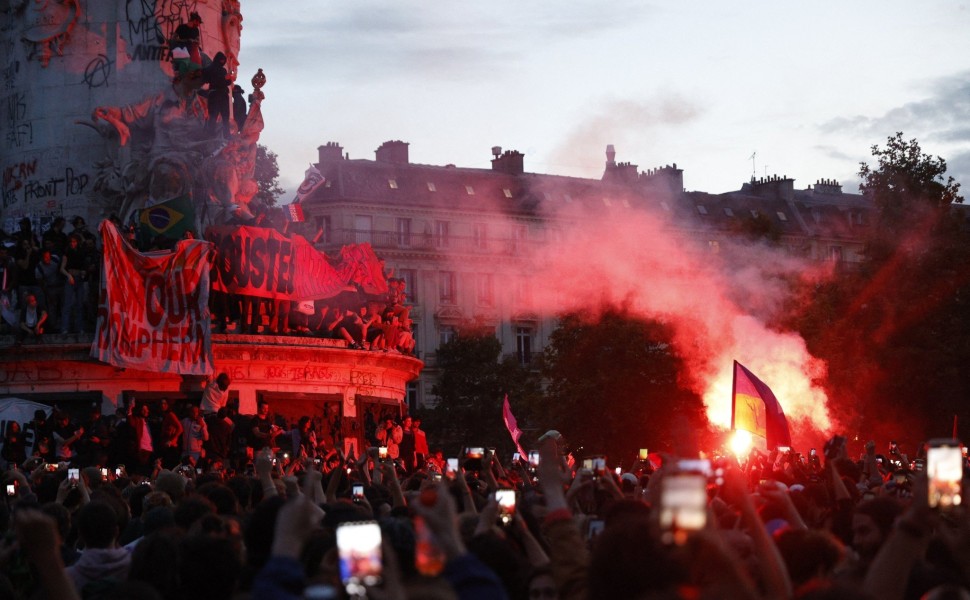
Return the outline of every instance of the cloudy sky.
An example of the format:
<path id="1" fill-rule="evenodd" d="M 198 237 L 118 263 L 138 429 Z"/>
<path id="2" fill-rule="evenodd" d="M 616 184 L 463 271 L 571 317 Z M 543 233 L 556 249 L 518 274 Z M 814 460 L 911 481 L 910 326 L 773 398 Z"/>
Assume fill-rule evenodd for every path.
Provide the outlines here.
<path id="1" fill-rule="evenodd" d="M 857 191 L 858 162 L 871 158 L 870 147 L 899 131 L 919 140 L 925 152 L 946 158 L 951 175 L 970 186 L 970 2 L 933 0 L 818 0 L 811 2 L 692 0 L 678 2 L 575 0 L 412 1 L 390 0 L 263 0 L 245 2 L 240 77 L 248 92 L 248 78 L 260 66 L 267 74 L 263 143 L 278 154 L 287 203 L 320 144 L 336 140 L 355 158 L 370 158 L 383 140 L 409 141 L 411 162 L 489 169 L 492 145 L 524 152 L 526 171 L 585 177 L 601 176 L 607 144 L 615 144 L 618 159 L 646 169 L 675 163 L 684 170 L 686 189 L 713 192 L 735 190 L 753 175 L 788 175 L 801 189 L 821 178 L 839 179 L 848 191 Z"/>

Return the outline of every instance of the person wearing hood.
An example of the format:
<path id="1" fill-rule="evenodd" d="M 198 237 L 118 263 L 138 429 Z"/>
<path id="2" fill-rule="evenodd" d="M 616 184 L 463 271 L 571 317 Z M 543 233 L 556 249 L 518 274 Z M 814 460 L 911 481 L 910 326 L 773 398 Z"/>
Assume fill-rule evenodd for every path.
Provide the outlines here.
<path id="1" fill-rule="evenodd" d="M 213 135 L 217 120 L 221 120 L 224 138 L 228 138 L 230 130 L 230 89 L 233 83 L 225 67 L 227 60 L 225 53 L 218 52 L 210 64 L 203 69 L 203 82 L 208 85 L 208 116 L 206 126 L 206 131 Z"/>
<path id="2" fill-rule="evenodd" d="M 95 500 L 85 505 L 78 513 L 77 520 L 79 538 L 84 545 L 84 549 L 76 563 L 66 569 L 67 573 L 81 597 L 86 597 L 85 591 L 109 586 L 113 583 L 126 580 L 130 564 L 130 553 L 117 543 L 120 529 L 118 516 L 114 508 L 106 502 Z"/>

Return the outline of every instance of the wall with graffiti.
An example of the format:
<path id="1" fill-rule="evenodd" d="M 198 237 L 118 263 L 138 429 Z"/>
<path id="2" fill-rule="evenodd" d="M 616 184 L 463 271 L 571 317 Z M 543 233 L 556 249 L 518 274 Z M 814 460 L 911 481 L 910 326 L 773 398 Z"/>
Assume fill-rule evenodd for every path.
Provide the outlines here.
<path id="1" fill-rule="evenodd" d="M 82 215 L 91 222 L 117 211 L 121 200 L 98 192 L 110 188 L 125 158 L 117 144 L 109 144 L 92 115 L 94 108 L 102 106 L 122 106 L 140 101 L 171 86 L 173 76 L 172 43 L 176 29 L 196 12 L 201 18 L 199 47 L 206 57 L 222 52 L 228 56 L 227 69 L 236 70 L 242 20 L 238 0 L 128 0 L 106 2 L 102 0 L 10 0 L 0 4 L 0 172 L 3 176 L 0 203 L 0 227 L 9 232 L 16 230 L 16 222 L 26 216 L 41 230 L 56 216 Z"/>

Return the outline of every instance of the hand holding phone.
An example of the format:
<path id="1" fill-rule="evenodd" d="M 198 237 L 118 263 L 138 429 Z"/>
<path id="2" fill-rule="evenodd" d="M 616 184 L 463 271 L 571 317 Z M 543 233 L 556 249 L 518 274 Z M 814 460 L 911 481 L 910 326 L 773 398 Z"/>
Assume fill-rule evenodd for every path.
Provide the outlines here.
<path id="1" fill-rule="evenodd" d="M 949 439 L 937 439 L 929 441 L 929 447 L 927 451 L 926 470 L 928 481 L 928 501 L 930 507 L 942 511 L 947 511 L 962 504 L 961 488 L 963 472 L 963 458 L 960 441 Z"/>
<path id="2" fill-rule="evenodd" d="M 336 534 L 339 559 L 339 567 L 341 578 L 347 589 L 348 594 L 356 594 L 363 585 L 371 586 L 379 584 L 383 576 L 383 566 L 380 528 L 376 521 L 343 523 L 337 527 Z"/>
<path id="3" fill-rule="evenodd" d="M 500 489 L 495 492 L 495 497 L 498 505 L 499 513 L 499 519 L 503 525 L 509 525 L 513 520 L 516 509 L 516 493 L 514 489 Z"/>

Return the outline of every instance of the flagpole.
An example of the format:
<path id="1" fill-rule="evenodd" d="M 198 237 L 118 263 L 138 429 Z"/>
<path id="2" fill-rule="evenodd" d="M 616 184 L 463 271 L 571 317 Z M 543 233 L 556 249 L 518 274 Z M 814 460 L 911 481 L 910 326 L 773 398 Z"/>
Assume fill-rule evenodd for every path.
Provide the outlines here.
<path id="1" fill-rule="evenodd" d="M 733 362 L 732 384 L 731 401 L 731 430 L 735 430 L 735 411 L 737 376 L 737 370 L 738 363 L 735 359 Z"/>

